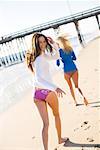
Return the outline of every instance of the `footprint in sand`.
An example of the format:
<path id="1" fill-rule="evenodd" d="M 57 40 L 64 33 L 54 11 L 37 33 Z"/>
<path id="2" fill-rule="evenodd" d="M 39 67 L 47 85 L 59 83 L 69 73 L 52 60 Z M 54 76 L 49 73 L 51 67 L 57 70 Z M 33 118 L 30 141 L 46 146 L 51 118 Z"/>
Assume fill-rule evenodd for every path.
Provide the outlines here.
<path id="1" fill-rule="evenodd" d="M 90 125 L 83 130 L 85 130 L 89 129 L 91 126 Z"/>
<path id="2" fill-rule="evenodd" d="M 85 127 L 84 130 L 87 130 L 92 126 L 87 124 L 89 124 L 88 121 L 84 121 L 82 125 L 81 126 L 81 127 Z"/>
<path id="3" fill-rule="evenodd" d="M 88 121 L 84 121 L 81 125 L 81 128 L 85 129 L 83 130 L 89 130 L 87 129 L 91 128 L 91 124 L 90 126 Z M 74 129 L 74 133 L 75 132 L 80 129 L 80 126 L 78 129 L 78 127 Z"/>
<path id="4" fill-rule="evenodd" d="M 36 137 L 34 136 L 31 138 L 34 139 Z"/>
<path id="5" fill-rule="evenodd" d="M 80 128 L 76 128 L 75 127 L 74 132 L 78 130 Z"/>
<path id="6" fill-rule="evenodd" d="M 95 140 L 92 138 L 87 138 L 88 143 L 89 142 L 93 142 Z"/>
<path id="7" fill-rule="evenodd" d="M 80 126 L 83 127 L 88 124 L 88 121 L 84 121 L 82 125 Z"/>
<path id="8" fill-rule="evenodd" d="M 94 71 L 98 71 L 97 67 L 96 69 L 95 67 Z"/>
<path id="9" fill-rule="evenodd" d="M 88 124 L 88 121 L 84 121 L 81 126 L 82 127 L 83 127 Z M 80 129 L 78 127 L 74 129 L 74 132 Z"/>

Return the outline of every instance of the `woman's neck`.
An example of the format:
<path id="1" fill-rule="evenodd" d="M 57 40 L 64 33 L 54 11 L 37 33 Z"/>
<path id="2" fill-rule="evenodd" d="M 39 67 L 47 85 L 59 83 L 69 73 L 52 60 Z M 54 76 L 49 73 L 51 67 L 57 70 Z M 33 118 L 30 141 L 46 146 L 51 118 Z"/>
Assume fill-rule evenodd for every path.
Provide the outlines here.
<path id="1" fill-rule="evenodd" d="M 41 54 L 45 54 L 46 49 L 44 50 L 43 51 L 42 49 Z"/>

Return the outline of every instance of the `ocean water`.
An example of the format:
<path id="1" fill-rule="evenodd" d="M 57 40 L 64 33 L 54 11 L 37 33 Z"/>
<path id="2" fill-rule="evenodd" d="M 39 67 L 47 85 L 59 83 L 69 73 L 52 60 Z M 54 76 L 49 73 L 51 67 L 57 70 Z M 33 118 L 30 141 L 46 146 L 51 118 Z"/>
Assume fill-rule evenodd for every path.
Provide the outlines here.
<path id="1" fill-rule="evenodd" d="M 26 66 L 25 63 L 21 63 L 19 64 L 18 64 L 5 68 L 1 70 L 0 71 L 0 113 L 5 111 L 13 105 L 15 104 L 22 99 L 22 97 L 27 90 L 33 86 L 33 82 L 32 81 L 33 77 L 32 75 Z M 77 37 L 74 37 L 70 39 L 71 43 L 72 43 L 73 49 L 76 55 L 78 58 L 79 50 L 81 46 L 79 42 Z M 84 41 L 86 45 L 90 40 L 91 40 L 98 36 L 100 34 L 94 33 L 90 33 L 92 34 L 86 34 L 84 37 Z M 62 68 L 63 68 L 63 64 L 61 63 L 60 67 L 57 67 L 55 61 L 52 61 L 51 68 L 51 73 L 56 73 L 58 70 L 63 71 Z"/>
<path id="2" fill-rule="evenodd" d="M 19 64 L 12 66 L 9 67 L 0 71 L 0 112 L 2 112 L 6 110 L 12 105 L 18 102 L 22 97 L 27 90 L 31 87 L 32 87 L 32 77 L 31 73 L 27 69 L 24 63 L 20 63 L 22 64 Z"/>

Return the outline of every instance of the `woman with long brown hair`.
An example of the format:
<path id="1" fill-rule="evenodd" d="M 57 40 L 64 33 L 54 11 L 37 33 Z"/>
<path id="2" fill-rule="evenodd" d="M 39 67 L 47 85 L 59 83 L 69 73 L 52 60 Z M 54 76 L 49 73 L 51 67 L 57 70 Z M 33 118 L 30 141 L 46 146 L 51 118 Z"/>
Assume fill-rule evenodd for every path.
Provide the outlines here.
<path id="1" fill-rule="evenodd" d="M 47 38 L 47 37 L 40 33 L 37 33 L 33 35 L 32 40 L 32 53 L 28 52 L 27 51 L 26 58 L 28 67 L 34 74 L 35 83 L 34 81 L 35 90 L 34 97 L 34 101 L 37 107 L 43 122 L 42 138 L 44 147 L 44 150 L 48 150 L 48 134 L 49 120 L 47 108 L 47 104 L 50 106 L 53 112 L 53 114 L 55 118 L 55 124 L 57 132 L 58 138 L 58 142 L 59 144 L 65 142 L 67 139 L 62 138 L 61 135 L 61 123 L 59 111 L 59 105 L 58 101 L 57 94 L 62 96 L 63 92 L 65 95 L 65 92 L 53 83 L 52 78 L 50 72 L 49 61 L 51 60 L 55 60 L 59 59 L 59 49 L 57 45 L 51 38 Z"/>
<path id="2" fill-rule="evenodd" d="M 78 82 L 79 76 L 78 70 L 74 62 L 75 59 L 76 61 L 76 57 L 72 47 L 68 39 L 65 39 L 67 38 L 63 36 L 59 36 L 57 39 L 57 41 L 59 45 L 60 49 L 59 48 L 60 56 L 64 65 L 64 77 L 68 84 L 70 89 L 71 94 L 74 100 L 75 105 L 78 106 L 78 104 L 75 97 L 74 90 L 72 84 L 72 79 L 75 86 L 75 89 L 76 87 L 81 95 L 82 95 L 84 102 L 85 105 L 88 105 L 88 101 L 87 100 L 83 94 L 81 88 L 80 90 Z M 60 63 L 59 65 L 59 60 L 57 60 L 57 64 L 59 67 Z"/>

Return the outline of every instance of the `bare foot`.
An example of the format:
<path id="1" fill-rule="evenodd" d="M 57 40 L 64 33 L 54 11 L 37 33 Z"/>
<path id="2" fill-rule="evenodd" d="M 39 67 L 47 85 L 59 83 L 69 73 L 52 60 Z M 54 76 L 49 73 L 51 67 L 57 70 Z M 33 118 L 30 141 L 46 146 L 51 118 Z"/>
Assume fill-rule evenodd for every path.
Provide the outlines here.
<path id="1" fill-rule="evenodd" d="M 78 104 L 75 100 L 74 105 L 75 106 L 79 105 Z"/>
<path id="2" fill-rule="evenodd" d="M 87 100 L 84 98 L 84 104 L 87 106 L 89 104 Z"/>
<path id="3" fill-rule="evenodd" d="M 59 140 L 59 144 L 61 144 L 67 141 L 68 140 L 70 139 L 68 138 L 62 138 Z"/>

